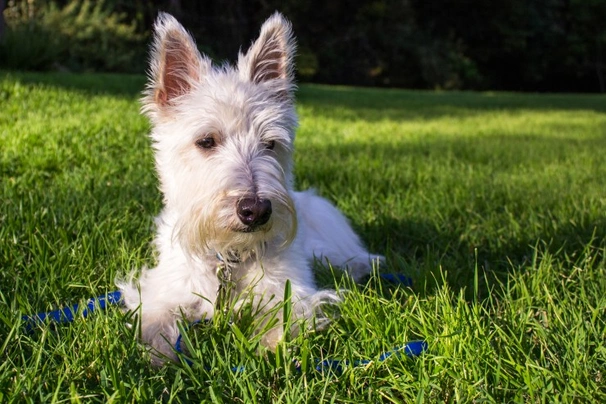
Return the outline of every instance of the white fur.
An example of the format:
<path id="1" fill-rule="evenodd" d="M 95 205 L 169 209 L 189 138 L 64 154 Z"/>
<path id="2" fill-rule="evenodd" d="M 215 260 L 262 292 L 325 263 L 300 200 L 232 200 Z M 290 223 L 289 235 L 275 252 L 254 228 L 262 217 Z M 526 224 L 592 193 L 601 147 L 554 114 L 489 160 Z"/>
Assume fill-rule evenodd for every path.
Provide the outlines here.
<path id="1" fill-rule="evenodd" d="M 161 13 L 156 23 L 150 70 L 150 81 L 143 100 L 143 110 L 151 120 L 157 170 L 164 199 L 164 208 L 156 220 L 158 261 L 157 268 L 143 270 L 137 281 L 132 274 L 130 279 L 118 282 L 127 308 L 138 312 L 141 323 L 142 340 L 154 349 L 156 363 L 162 363 L 164 357 L 174 358 L 173 346 L 178 335 L 177 321 L 184 317 L 189 320 L 212 317 L 219 287 L 217 252 L 227 256 L 238 256 L 241 260 L 228 264 L 236 284 L 236 296 L 252 292 L 256 300 L 267 301 L 273 296 L 282 297 L 287 279 L 291 282 L 294 316 L 299 319 L 318 315 L 321 303 L 338 301 L 335 291 L 319 291 L 314 284 L 311 262 L 316 258 L 347 269 L 355 279 L 370 272 L 372 261 L 384 258 L 367 252 L 343 215 L 327 201 L 311 192 L 293 192 L 292 154 L 297 118 L 294 107 L 293 57 L 295 49 L 290 24 L 277 12 L 262 27 L 260 36 L 245 54 L 240 54 L 237 67 L 214 67 L 208 58 L 199 54 L 191 37 L 173 17 Z M 270 219 L 250 232 L 236 214 L 238 201 L 247 196 L 270 200 L 272 208 Z M 267 346 L 273 347 L 282 335 L 280 325 L 263 340 Z M 202 148 L 195 142 L 212 136 L 215 147 Z"/>

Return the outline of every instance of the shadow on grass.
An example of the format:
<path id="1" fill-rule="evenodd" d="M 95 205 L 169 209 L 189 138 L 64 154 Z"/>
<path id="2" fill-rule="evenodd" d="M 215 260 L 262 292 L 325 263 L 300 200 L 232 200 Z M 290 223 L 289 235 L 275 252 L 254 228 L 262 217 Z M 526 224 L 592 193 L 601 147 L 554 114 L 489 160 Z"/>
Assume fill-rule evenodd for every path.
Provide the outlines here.
<path id="1" fill-rule="evenodd" d="M 466 92 L 443 92 L 347 87 L 301 84 L 297 96 L 298 104 L 312 109 L 314 115 L 347 120 L 361 120 L 372 121 L 388 119 L 397 120 L 437 118 L 441 116 L 470 116 L 492 110 L 498 111 L 509 110 L 580 110 L 606 112 L 606 99 L 605 95 L 589 94 L 557 94 Z M 143 90 L 147 80 L 145 75 L 135 75 L 87 73 L 49 73 L 6 71 L 0 71 L 0 78 L 9 77 L 27 85 L 43 85 L 87 92 L 93 95 L 106 94 L 130 98 L 138 98 Z"/>
<path id="2" fill-rule="evenodd" d="M 375 251 L 385 251 L 388 258 L 388 265 L 385 271 L 405 274 L 413 278 L 416 292 L 422 294 L 431 293 L 434 287 L 441 284 L 440 271 L 446 271 L 446 280 L 453 289 L 458 290 L 465 287 L 467 298 L 471 297 L 474 285 L 474 273 L 477 267 L 480 279 L 479 297 L 484 297 L 490 284 L 497 280 L 505 281 L 512 270 L 519 270 L 531 264 L 536 253 L 547 252 L 558 256 L 561 261 L 575 262 L 589 245 L 596 250 L 606 247 L 606 219 L 595 221 L 584 226 L 575 225 L 568 223 L 560 225 L 556 231 L 550 231 L 533 237 L 502 239 L 498 247 L 489 244 L 479 245 L 460 240 L 460 234 L 455 232 L 449 233 L 427 221 L 400 221 L 382 217 L 380 226 L 366 225 L 361 228 L 362 238 L 372 240 L 371 245 L 380 245 Z M 382 234 L 385 238 L 377 243 L 376 234 Z"/>
<path id="3" fill-rule="evenodd" d="M 489 111 L 515 111 L 519 110 L 552 111 L 593 111 L 602 113 L 606 112 L 606 99 L 605 95 L 581 94 L 557 94 L 466 92 L 445 92 L 365 88 L 311 85 L 302 85 L 297 94 L 298 104 L 311 109 L 313 116 L 351 120 L 378 121 L 387 119 L 397 121 L 433 119 L 445 116 L 466 117 L 485 113 Z"/>
<path id="4" fill-rule="evenodd" d="M 88 73 L 49 73 L 6 71 L 0 71 L 0 80 L 8 78 L 12 81 L 17 81 L 24 85 L 39 85 L 83 92 L 92 95 L 109 95 L 127 98 L 138 98 L 143 90 L 145 85 L 146 80 L 144 75 L 137 75 Z"/>
<path id="5" fill-rule="evenodd" d="M 473 289 L 473 274 L 476 267 L 490 279 L 498 278 L 503 280 L 512 269 L 528 263 L 533 259 L 536 247 L 556 253 L 564 259 L 578 254 L 591 244 L 597 247 L 606 247 L 606 219 L 603 214 L 604 200 L 600 190 L 606 189 L 606 170 L 600 163 L 600 157 L 606 153 L 606 135 L 595 139 L 557 138 L 548 140 L 533 136 L 516 136 L 475 138 L 470 142 L 459 139 L 444 139 L 423 144 L 379 145 L 361 145 L 351 144 L 326 147 L 306 145 L 305 154 L 298 155 L 297 176 L 301 188 L 313 187 L 343 209 L 363 238 L 371 251 L 386 254 L 389 259 L 389 270 L 409 274 L 417 281 L 433 283 L 432 276 L 438 276 L 440 267 L 448 272 L 448 282 L 455 288 Z M 343 172 L 342 166 L 355 167 L 350 161 L 371 162 Z"/>

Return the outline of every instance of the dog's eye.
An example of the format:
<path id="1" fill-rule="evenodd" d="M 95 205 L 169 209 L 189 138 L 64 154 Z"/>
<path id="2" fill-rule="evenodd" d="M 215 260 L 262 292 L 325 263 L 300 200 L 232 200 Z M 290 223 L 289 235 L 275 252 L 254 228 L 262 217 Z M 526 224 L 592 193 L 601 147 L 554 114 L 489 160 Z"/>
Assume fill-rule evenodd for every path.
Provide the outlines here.
<path id="1" fill-rule="evenodd" d="M 215 147 L 216 145 L 215 139 L 211 136 L 206 136 L 196 141 L 196 146 L 203 149 L 211 149 Z"/>
<path id="2" fill-rule="evenodd" d="M 273 150 L 275 146 L 275 141 L 273 140 L 269 140 L 271 141 L 265 142 L 265 145 L 266 149 L 271 150 Z"/>

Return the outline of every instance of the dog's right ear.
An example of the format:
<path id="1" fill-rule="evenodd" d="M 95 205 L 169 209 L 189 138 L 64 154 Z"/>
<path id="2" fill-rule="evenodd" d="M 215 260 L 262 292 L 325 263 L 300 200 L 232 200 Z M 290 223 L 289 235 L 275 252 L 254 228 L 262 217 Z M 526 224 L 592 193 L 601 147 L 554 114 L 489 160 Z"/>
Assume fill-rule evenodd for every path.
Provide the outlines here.
<path id="1" fill-rule="evenodd" d="M 198 50 L 192 37 L 176 19 L 167 13 L 159 13 L 154 25 L 154 38 L 151 53 L 149 80 L 143 99 L 143 111 L 153 118 L 170 108 L 175 99 L 190 92 L 195 85 L 199 83 L 212 64 L 207 57 L 203 57 Z"/>

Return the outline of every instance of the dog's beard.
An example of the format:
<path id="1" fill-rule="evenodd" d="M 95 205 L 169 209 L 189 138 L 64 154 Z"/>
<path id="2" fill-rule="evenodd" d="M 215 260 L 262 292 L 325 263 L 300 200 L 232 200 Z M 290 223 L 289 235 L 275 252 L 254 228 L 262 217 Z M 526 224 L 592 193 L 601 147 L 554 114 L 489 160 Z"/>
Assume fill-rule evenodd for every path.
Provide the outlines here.
<path id="1" fill-rule="evenodd" d="M 198 201 L 192 204 L 188 214 L 181 217 L 175 229 L 175 234 L 185 252 L 194 257 L 202 257 L 218 253 L 225 257 L 234 257 L 242 261 L 252 258 L 262 258 L 268 246 L 278 250 L 288 247 L 295 238 L 297 231 L 297 219 L 294 202 L 287 192 L 262 193 L 258 196 L 271 200 L 272 206 L 272 214 L 270 220 L 265 224 L 253 229 L 245 227 L 238 219 L 235 208 L 237 198 L 231 197 L 217 198 L 213 201 Z"/>

